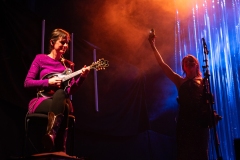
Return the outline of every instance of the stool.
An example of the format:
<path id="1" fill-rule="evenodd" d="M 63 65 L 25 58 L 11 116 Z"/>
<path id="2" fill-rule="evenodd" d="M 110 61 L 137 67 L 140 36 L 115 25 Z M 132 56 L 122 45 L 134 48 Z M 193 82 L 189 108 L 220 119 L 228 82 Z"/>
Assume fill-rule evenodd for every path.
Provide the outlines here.
<path id="1" fill-rule="evenodd" d="M 27 114 L 25 118 L 25 133 L 24 156 L 30 156 L 28 155 L 43 153 L 44 151 L 44 149 L 41 141 L 43 136 L 46 134 L 46 130 L 48 122 L 48 115 L 46 114 L 37 113 L 33 113 L 31 114 Z M 67 139 L 66 150 L 67 154 L 72 155 L 73 155 L 74 147 L 74 134 L 75 116 L 71 115 L 69 115 L 68 130 L 68 135 Z"/>

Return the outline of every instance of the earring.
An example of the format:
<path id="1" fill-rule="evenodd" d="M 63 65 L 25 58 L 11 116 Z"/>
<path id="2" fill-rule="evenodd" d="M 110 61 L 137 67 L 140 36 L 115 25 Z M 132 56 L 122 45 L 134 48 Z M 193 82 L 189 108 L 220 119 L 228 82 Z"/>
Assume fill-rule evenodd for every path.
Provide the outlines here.
<path id="1" fill-rule="evenodd" d="M 54 41 L 52 40 L 50 40 L 51 45 L 53 46 L 54 45 Z"/>

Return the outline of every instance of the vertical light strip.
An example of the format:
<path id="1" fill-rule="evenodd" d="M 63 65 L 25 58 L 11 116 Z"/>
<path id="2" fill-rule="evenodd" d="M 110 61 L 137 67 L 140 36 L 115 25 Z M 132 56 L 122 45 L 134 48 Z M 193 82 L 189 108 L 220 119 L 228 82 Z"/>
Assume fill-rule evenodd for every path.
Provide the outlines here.
<path id="1" fill-rule="evenodd" d="M 217 130 L 218 138 L 220 142 L 220 151 L 223 159 L 234 160 L 235 158 L 233 140 L 240 137 L 240 104 L 240 92 L 240 84 L 239 80 L 240 68 L 240 0 L 231 0 L 227 1 L 223 0 L 194 0 L 193 5 L 190 12 L 192 14 L 187 21 L 179 18 L 182 13 L 176 5 L 176 9 L 175 44 L 175 54 L 176 66 L 180 64 L 182 57 L 190 53 L 197 57 L 202 65 L 204 65 L 203 60 L 203 51 L 201 39 L 205 38 L 209 52 L 208 58 L 209 62 L 210 78 L 211 90 L 215 98 L 214 109 L 224 118 L 218 123 Z M 209 159 L 216 159 L 215 149 L 212 140 L 210 143 L 210 150 Z M 182 73 L 181 68 L 175 67 L 177 72 Z M 181 26 L 187 26 L 184 28 Z M 188 0 L 192 2 L 193 0 Z"/>
<path id="2" fill-rule="evenodd" d="M 41 39 L 42 37 L 41 42 L 41 53 L 44 54 L 44 47 L 45 33 L 45 20 L 42 20 L 42 35 Z"/>
<path id="3" fill-rule="evenodd" d="M 71 41 L 70 46 L 71 44 L 70 49 L 70 59 L 73 63 L 73 61 L 74 55 L 73 57 L 74 49 L 73 48 L 74 44 L 73 46 L 74 42 L 74 35 L 75 34 L 71 33 Z M 70 95 L 69 97 L 72 101 L 72 97 L 74 96 Z"/>
<path id="4" fill-rule="evenodd" d="M 92 71 L 94 72 L 94 83 L 95 97 L 95 108 L 96 112 L 99 112 L 98 99 L 98 90 L 97 75 L 97 71 L 96 70 Z M 97 60 L 96 50 L 94 47 L 93 54 L 93 61 L 96 62 Z"/>

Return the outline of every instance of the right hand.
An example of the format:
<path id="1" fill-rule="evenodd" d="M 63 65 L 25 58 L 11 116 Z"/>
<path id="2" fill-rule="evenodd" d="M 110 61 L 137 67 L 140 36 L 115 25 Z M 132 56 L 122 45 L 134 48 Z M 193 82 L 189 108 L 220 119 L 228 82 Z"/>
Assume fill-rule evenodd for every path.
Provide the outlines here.
<path id="1" fill-rule="evenodd" d="M 55 77 L 50 78 L 48 81 L 49 86 L 52 86 L 59 87 L 60 89 L 62 81 L 59 77 L 55 76 Z"/>

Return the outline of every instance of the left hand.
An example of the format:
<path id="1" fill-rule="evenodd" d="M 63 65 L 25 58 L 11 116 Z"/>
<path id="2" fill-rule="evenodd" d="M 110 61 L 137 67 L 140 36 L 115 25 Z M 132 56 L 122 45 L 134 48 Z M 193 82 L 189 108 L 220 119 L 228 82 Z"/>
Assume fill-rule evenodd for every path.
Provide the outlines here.
<path id="1" fill-rule="evenodd" d="M 90 70 L 90 68 L 85 65 L 84 66 L 82 69 L 81 77 L 82 77 L 86 78 Z"/>

